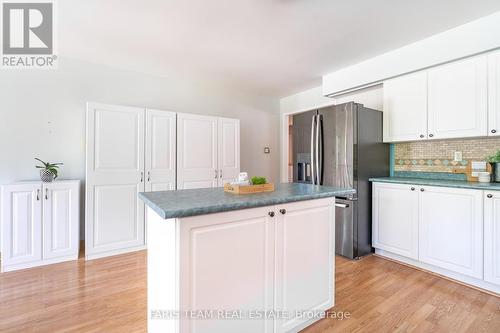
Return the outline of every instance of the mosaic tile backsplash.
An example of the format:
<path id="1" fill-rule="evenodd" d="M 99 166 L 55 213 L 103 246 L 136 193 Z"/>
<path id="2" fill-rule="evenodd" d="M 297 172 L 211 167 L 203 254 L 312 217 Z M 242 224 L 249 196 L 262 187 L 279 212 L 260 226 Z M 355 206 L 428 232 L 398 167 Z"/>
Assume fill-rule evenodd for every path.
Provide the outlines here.
<path id="1" fill-rule="evenodd" d="M 493 138 L 464 139 L 425 141 L 402 143 L 395 144 L 395 171 L 439 172 L 452 173 L 454 168 L 465 168 L 469 160 L 474 161 L 482 161 L 500 149 L 500 136 Z M 462 162 L 455 162 L 453 158 L 456 151 L 462 152 Z"/>

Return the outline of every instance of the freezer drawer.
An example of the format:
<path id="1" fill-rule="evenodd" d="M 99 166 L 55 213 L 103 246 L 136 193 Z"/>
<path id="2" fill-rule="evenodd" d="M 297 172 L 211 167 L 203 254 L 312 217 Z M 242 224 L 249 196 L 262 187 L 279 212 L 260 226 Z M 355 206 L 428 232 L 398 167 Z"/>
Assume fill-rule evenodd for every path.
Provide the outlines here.
<path id="1" fill-rule="evenodd" d="M 336 199 L 335 208 L 335 215 L 336 235 L 335 250 L 336 254 L 344 256 L 353 259 L 354 255 L 355 229 L 356 223 L 357 200 Z"/>

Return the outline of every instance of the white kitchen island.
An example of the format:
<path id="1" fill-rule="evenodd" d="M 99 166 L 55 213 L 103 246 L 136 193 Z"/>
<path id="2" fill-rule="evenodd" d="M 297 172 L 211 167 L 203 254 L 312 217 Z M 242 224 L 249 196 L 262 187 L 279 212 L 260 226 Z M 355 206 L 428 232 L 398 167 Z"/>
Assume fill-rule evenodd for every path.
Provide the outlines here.
<path id="1" fill-rule="evenodd" d="M 236 195 L 224 193 L 222 188 L 141 193 L 141 197 L 148 206 L 147 226 L 148 248 L 148 332 L 242 333 L 271 332 L 296 332 L 320 319 L 326 310 L 334 306 L 334 247 L 335 241 L 334 196 L 352 193 L 352 190 L 302 184 L 280 184 L 275 192 L 247 195 Z"/>

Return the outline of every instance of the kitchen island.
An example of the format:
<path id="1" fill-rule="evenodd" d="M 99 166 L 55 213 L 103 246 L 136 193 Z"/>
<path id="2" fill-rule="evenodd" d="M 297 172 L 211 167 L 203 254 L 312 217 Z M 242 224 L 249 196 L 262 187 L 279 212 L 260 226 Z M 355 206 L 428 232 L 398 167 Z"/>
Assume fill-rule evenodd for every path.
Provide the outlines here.
<path id="1" fill-rule="evenodd" d="M 248 332 L 296 332 L 323 317 L 324 311 L 334 306 L 334 255 L 335 233 L 334 210 L 335 196 L 345 196 L 355 190 L 302 184 L 279 184 L 274 192 L 244 195 L 225 193 L 222 188 L 153 192 L 139 194 L 147 206 L 148 276 L 148 332 L 197 332 L 201 333 Z"/>

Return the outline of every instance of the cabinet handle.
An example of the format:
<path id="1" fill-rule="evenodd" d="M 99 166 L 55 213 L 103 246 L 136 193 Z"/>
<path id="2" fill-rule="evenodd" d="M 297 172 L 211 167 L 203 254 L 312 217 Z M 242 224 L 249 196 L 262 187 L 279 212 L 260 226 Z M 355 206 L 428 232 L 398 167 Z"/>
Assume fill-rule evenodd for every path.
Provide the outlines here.
<path id="1" fill-rule="evenodd" d="M 221 169 L 219 173 L 219 178 L 221 178 L 221 180 L 223 176 L 222 169 Z"/>
<path id="2" fill-rule="evenodd" d="M 424 138 L 424 135 L 422 134 L 421 133 L 420 138 Z"/>
<path id="3" fill-rule="evenodd" d="M 286 215 L 286 209 L 280 209 L 280 213 L 284 215 L 285 213 Z"/>
<path id="4" fill-rule="evenodd" d="M 423 192 L 426 190 L 424 188 L 420 188 L 420 191 Z"/>
<path id="5" fill-rule="evenodd" d="M 433 137 L 434 135 L 433 134 L 429 134 L 429 137 Z"/>
<path id="6" fill-rule="evenodd" d="M 491 133 L 496 133 L 497 132 L 494 128 L 493 130 L 492 128 Z"/>
<path id="7" fill-rule="evenodd" d="M 144 172 L 141 171 L 140 181 L 142 184 L 144 177 Z"/>
<path id="8" fill-rule="evenodd" d="M 147 176 L 147 181 L 150 182 L 150 171 L 148 171 Z"/>
<path id="9" fill-rule="evenodd" d="M 36 200 L 39 201 L 40 199 L 40 189 L 37 189 Z"/>
<path id="10" fill-rule="evenodd" d="M 218 170 L 216 169 L 214 170 L 215 174 L 214 178 L 217 179 L 218 177 Z"/>
<path id="11" fill-rule="evenodd" d="M 274 217 L 275 216 L 275 212 L 273 211 L 269 212 L 268 214 L 270 217 Z"/>
<path id="12" fill-rule="evenodd" d="M 494 196 L 491 194 L 487 194 L 487 198 L 491 198 Z"/>
<path id="13" fill-rule="evenodd" d="M 411 191 L 414 191 L 415 189 L 415 187 L 411 187 Z"/>
<path id="14" fill-rule="evenodd" d="M 48 200 L 48 188 L 45 188 L 45 199 Z"/>

